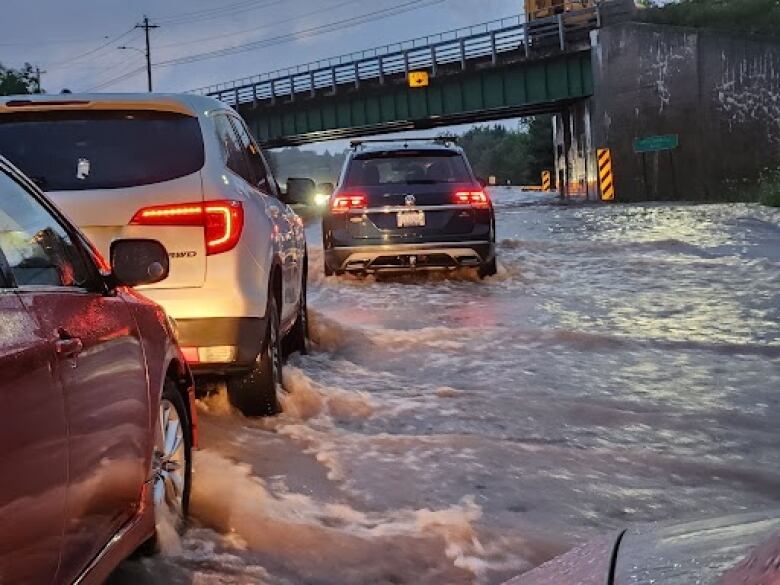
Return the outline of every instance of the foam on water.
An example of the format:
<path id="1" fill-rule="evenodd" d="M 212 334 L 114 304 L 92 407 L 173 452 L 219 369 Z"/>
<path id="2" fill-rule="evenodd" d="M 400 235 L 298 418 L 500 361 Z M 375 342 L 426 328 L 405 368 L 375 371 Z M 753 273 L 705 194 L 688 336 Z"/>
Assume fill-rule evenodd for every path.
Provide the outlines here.
<path id="1" fill-rule="evenodd" d="M 467 583 L 483 574 L 496 553 L 485 548 L 473 526 L 480 516 L 481 510 L 470 497 L 446 509 L 403 509 L 380 513 L 361 511 L 346 504 L 329 504 L 300 493 L 274 492 L 264 480 L 253 476 L 248 466 L 232 462 L 216 453 L 205 450 L 197 454 L 197 481 L 194 485 L 192 506 L 196 519 L 214 532 L 195 531 L 196 541 L 186 541 L 180 551 L 168 551 L 167 556 L 187 566 L 198 560 L 208 561 L 218 547 L 232 556 L 235 563 L 239 559 L 268 559 L 282 576 L 295 582 L 306 577 L 306 582 L 344 584 L 374 582 L 413 583 L 427 582 L 426 577 L 453 583 Z M 524 562 L 497 557 L 499 561 L 520 569 Z M 207 547 L 198 546 L 204 538 L 213 543 Z M 266 574 L 262 578 L 277 583 Z"/>

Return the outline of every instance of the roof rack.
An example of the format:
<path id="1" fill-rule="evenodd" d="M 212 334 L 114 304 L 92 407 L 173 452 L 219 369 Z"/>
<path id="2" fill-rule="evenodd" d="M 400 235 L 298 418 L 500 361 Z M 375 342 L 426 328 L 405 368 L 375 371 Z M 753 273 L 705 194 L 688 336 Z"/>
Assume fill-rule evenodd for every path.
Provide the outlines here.
<path id="1" fill-rule="evenodd" d="M 369 144 L 377 144 L 388 143 L 405 144 L 413 142 L 422 142 L 435 143 L 445 145 L 457 145 L 457 137 L 416 137 L 414 138 L 379 139 L 353 140 L 349 145 L 354 149 Z"/>

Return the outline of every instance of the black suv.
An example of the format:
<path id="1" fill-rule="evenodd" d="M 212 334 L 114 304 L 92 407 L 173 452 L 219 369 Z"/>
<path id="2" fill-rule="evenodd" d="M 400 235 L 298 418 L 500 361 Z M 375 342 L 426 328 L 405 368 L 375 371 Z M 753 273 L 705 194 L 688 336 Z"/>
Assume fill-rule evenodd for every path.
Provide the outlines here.
<path id="1" fill-rule="evenodd" d="M 353 141 L 337 188 L 330 199 L 328 209 L 323 218 L 323 236 L 325 255 L 325 272 L 328 277 L 348 272 L 361 274 L 385 271 L 411 271 L 468 267 L 477 269 L 482 277 L 495 275 L 496 271 L 495 242 L 495 217 L 492 203 L 481 182 L 475 176 L 462 150 L 450 140 Z"/>

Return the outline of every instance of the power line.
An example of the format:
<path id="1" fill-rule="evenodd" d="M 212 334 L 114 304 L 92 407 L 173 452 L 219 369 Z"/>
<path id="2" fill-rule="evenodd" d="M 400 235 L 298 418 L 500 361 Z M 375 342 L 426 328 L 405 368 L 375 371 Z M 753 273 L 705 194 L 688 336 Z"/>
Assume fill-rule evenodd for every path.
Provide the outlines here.
<path id="1" fill-rule="evenodd" d="M 245 0 L 225 5 L 178 14 L 174 16 L 164 17 L 157 20 L 164 24 L 173 24 L 192 18 L 199 18 L 205 15 L 239 9 L 256 4 L 258 0 Z"/>
<path id="2" fill-rule="evenodd" d="M 135 31 L 135 27 L 132 28 L 117 36 L 111 38 L 104 43 L 95 48 L 60 62 L 50 63 L 48 67 L 54 67 L 63 68 L 73 63 L 91 55 L 93 55 L 101 51 L 126 37 Z"/>
<path id="3" fill-rule="evenodd" d="M 118 72 L 129 71 L 129 67 L 138 68 L 138 61 L 136 57 L 132 56 L 126 56 L 123 58 L 119 58 L 113 61 L 108 68 L 104 68 L 102 72 L 93 77 L 83 78 L 78 82 L 72 84 L 76 87 L 80 87 L 88 84 L 95 85 L 100 84 L 112 77 L 117 75 Z"/>
<path id="4" fill-rule="evenodd" d="M 151 58 L 151 49 L 147 47 L 147 82 L 151 89 L 151 68 L 166 67 L 195 62 L 270 47 L 304 38 L 308 38 L 352 27 L 440 4 L 449 0 L 408 0 L 399 4 L 359 15 L 287 34 L 267 38 L 252 42 L 187 56 L 165 60 L 152 65 Z M 138 67 L 109 79 L 102 80 L 85 91 L 93 91 L 105 88 L 135 76 L 145 68 Z M 293 21 L 299 18 L 331 10 L 360 0 L 349 0 L 321 10 L 313 11 L 305 15 L 284 20 L 277 24 Z M 143 29 L 147 35 L 150 29 L 158 28 L 159 24 L 152 25 L 146 17 L 144 22 L 122 34 L 121 38 L 138 28 Z M 224 38 L 238 33 L 234 32 L 213 37 L 211 39 Z M 106 43 L 90 52 L 94 53 L 108 45 Z M 248 2 L 239 2 L 228 6 L 246 5 Z M 279 2 L 275 0 L 273 3 L 265 2 L 264 6 Z"/>
<path id="5" fill-rule="evenodd" d="M 146 66 L 142 66 L 134 69 L 119 76 L 115 77 L 91 87 L 86 89 L 85 92 L 91 92 L 96 91 L 115 84 L 135 76 L 142 72 L 146 70 Z"/>
<path id="6" fill-rule="evenodd" d="M 7 42 L 0 42 L 0 46 L 5 47 L 25 47 L 32 46 L 36 47 L 41 46 L 64 45 L 83 44 L 91 44 L 100 40 L 107 39 L 109 36 L 105 36 L 100 39 L 93 38 L 87 39 L 50 40 L 46 41 Z"/>
<path id="7" fill-rule="evenodd" d="M 302 30 L 291 33 L 234 46 L 184 57 L 170 59 L 158 62 L 154 67 L 165 67 L 196 62 L 274 46 L 303 38 L 307 38 L 352 27 L 374 21 L 440 4 L 448 0 L 409 0 L 401 4 L 365 14 Z"/>
<path id="8" fill-rule="evenodd" d="M 178 26 L 184 24 L 188 24 L 205 20 L 209 20 L 244 13 L 258 9 L 289 2 L 289 0 L 264 0 L 260 2 L 257 0 L 245 0 L 229 4 L 224 6 L 181 14 L 179 16 L 157 21 L 166 26 Z"/>
<path id="9" fill-rule="evenodd" d="M 323 13 L 332 11 L 348 5 L 365 1 L 363 0 L 347 0 L 342 2 L 313 11 L 308 12 L 293 17 L 275 21 L 267 22 L 260 26 L 231 32 L 232 35 L 239 35 L 269 28 L 317 15 Z M 158 47 L 159 49 L 178 47 L 195 44 L 199 44 L 213 40 L 224 38 L 225 34 L 221 34 L 182 42 L 165 44 Z"/>

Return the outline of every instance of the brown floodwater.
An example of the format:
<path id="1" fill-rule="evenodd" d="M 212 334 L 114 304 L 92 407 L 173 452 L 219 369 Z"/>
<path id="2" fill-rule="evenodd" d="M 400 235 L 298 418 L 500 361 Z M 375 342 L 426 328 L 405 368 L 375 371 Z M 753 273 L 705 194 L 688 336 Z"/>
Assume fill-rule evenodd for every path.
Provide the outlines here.
<path id="1" fill-rule="evenodd" d="M 311 265 L 310 302 L 315 353 L 293 359 L 285 371 L 284 414 L 269 420 L 248 420 L 232 411 L 221 391 L 201 401 L 202 449 L 196 456 L 191 529 L 157 558 L 125 562 L 110 583 L 276 584 L 498 584 L 597 534 L 636 523 L 683 520 L 777 507 L 780 500 L 780 212 L 755 205 L 700 205 L 560 206 L 543 196 L 496 189 L 500 271 L 483 282 L 468 274 L 334 280 L 323 278 L 318 226 L 309 227 Z"/>

